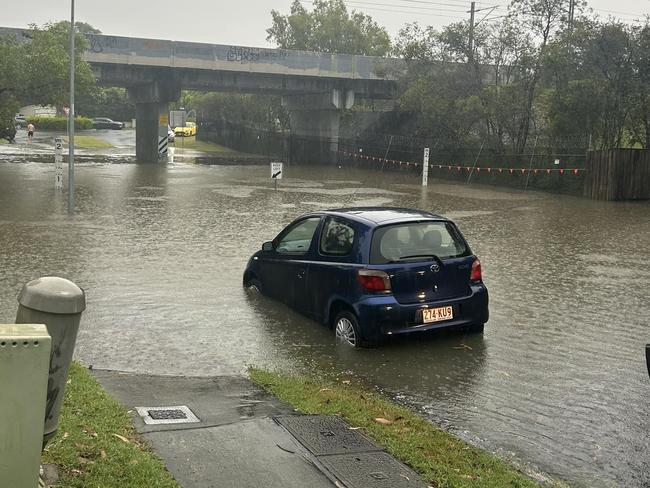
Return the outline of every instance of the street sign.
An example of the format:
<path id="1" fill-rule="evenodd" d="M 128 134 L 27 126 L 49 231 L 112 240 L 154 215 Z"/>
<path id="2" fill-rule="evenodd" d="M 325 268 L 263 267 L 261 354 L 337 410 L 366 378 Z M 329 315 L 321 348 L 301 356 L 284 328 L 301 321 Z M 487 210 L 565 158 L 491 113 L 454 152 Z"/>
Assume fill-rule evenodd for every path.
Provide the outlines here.
<path id="1" fill-rule="evenodd" d="M 169 124 L 173 129 L 177 127 L 185 127 L 187 119 L 187 113 L 183 110 L 176 111 L 171 111 L 170 114 Z"/>
<path id="2" fill-rule="evenodd" d="M 161 114 L 159 117 L 159 125 L 161 126 L 165 126 L 169 125 L 169 118 L 167 114 Z"/>
<path id="3" fill-rule="evenodd" d="M 282 178 L 283 166 L 283 162 L 271 162 L 271 178 L 275 180 L 283 179 Z"/>
<path id="4" fill-rule="evenodd" d="M 422 182 L 422 186 L 428 186 L 428 182 L 429 160 L 429 149 L 428 147 L 424 149 L 423 163 Z"/>
<path id="5" fill-rule="evenodd" d="M 55 173 L 55 189 L 59 190 L 63 188 L 63 155 L 62 157 L 63 149 L 63 137 L 55 137 L 55 159 L 54 163 Z"/>

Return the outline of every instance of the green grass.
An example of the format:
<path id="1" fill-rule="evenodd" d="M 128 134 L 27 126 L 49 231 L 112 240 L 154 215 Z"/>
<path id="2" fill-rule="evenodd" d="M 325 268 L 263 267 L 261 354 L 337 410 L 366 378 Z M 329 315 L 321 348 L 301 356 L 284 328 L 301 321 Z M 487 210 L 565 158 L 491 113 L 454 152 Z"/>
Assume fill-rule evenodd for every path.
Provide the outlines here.
<path id="1" fill-rule="evenodd" d="M 0 145 L 8 144 L 8 141 L 6 139 L 0 138 Z"/>
<path id="2" fill-rule="evenodd" d="M 112 148 L 113 145 L 104 140 L 98 138 L 93 136 L 81 135 L 75 135 L 75 146 L 79 148 L 86 149 L 103 149 Z M 66 144 L 68 141 L 68 137 L 65 137 Z"/>
<path id="3" fill-rule="evenodd" d="M 302 412 L 312 414 L 339 415 L 346 419 L 352 427 L 357 427 L 391 454 L 417 471 L 427 483 L 434 487 L 492 487 L 496 488 L 511 487 L 540 487 L 538 483 L 525 476 L 512 466 L 493 455 L 470 445 L 436 427 L 430 422 L 407 409 L 392 403 L 375 393 L 365 389 L 352 380 L 339 383 L 301 376 L 293 376 L 252 368 L 249 372 L 251 380 Z"/>
<path id="4" fill-rule="evenodd" d="M 70 370 L 57 436 L 49 442 L 43 457 L 43 462 L 58 465 L 60 478 L 56 488 L 119 488 L 140 488 L 145 487 L 168 488 L 179 488 L 160 460 L 154 456 L 149 447 L 137 434 L 125 409 L 107 394 L 92 375 L 80 365 L 73 363 Z"/>
<path id="5" fill-rule="evenodd" d="M 202 152 L 211 153 L 234 154 L 236 153 L 236 151 L 221 145 L 215 143 L 197 140 L 195 136 L 189 137 L 182 137 L 176 136 L 175 139 L 174 146 L 178 149 L 189 149 Z"/>

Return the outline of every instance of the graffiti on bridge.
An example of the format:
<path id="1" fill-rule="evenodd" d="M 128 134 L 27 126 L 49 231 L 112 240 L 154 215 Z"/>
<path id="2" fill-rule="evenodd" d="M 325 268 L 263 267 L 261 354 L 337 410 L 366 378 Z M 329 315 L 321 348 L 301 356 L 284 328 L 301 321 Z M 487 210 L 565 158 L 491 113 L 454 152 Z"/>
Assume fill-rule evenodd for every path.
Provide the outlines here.
<path id="1" fill-rule="evenodd" d="M 227 60 L 233 62 L 239 62 L 243 63 L 250 62 L 255 62 L 262 60 L 283 59 L 288 57 L 288 52 L 284 50 L 269 49 L 249 47 L 231 46 L 227 53 Z"/>
<path id="2" fill-rule="evenodd" d="M 91 52 L 96 53 L 101 53 L 106 50 L 117 49 L 123 49 L 128 48 L 129 43 L 127 38 L 120 37 L 110 36 L 89 35 L 87 37 L 90 43 L 90 48 Z"/>

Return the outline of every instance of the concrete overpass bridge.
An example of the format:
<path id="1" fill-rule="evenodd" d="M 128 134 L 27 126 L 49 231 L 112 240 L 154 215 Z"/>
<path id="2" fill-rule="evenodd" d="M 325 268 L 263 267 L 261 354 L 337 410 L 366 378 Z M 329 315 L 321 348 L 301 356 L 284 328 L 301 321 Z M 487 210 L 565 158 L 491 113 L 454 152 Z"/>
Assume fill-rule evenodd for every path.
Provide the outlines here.
<path id="1" fill-rule="evenodd" d="M 136 154 L 138 162 L 155 162 L 165 158 L 158 151 L 160 138 L 167 136 L 168 103 L 179 99 L 181 89 L 194 90 L 282 95 L 283 106 L 289 111 L 292 132 L 303 143 L 295 157 L 311 161 L 326 162 L 332 159 L 338 148 L 340 114 L 343 109 L 351 108 L 357 98 L 390 99 L 395 97 L 397 86 L 395 74 L 403 69 L 402 61 L 396 59 L 340 54 L 332 54 L 274 49 L 101 35 L 87 35 L 89 49 L 83 56 L 91 65 L 99 83 L 105 86 L 125 87 L 136 106 Z M 0 28 L 0 34 L 15 35 L 20 41 L 30 38 L 29 30 Z"/>

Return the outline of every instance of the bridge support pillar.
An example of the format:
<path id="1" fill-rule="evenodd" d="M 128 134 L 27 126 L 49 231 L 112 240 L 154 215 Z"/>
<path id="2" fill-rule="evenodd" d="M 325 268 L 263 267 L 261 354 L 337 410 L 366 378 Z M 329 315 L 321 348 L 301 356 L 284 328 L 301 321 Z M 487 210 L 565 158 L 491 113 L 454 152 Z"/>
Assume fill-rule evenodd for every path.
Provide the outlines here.
<path id="1" fill-rule="evenodd" d="M 166 155 L 159 153 L 159 147 L 160 137 L 167 136 L 167 131 L 168 103 L 153 102 L 151 103 L 136 103 L 136 159 L 138 163 L 150 163 L 167 162 Z M 160 122 L 164 118 L 164 125 Z"/>
<path id="2" fill-rule="evenodd" d="M 135 102 L 136 108 L 136 162 L 141 163 L 150 163 L 167 162 L 167 153 L 158 151 L 161 140 L 166 139 L 168 131 L 169 102 L 176 100 L 180 97 L 180 88 L 174 83 L 157 81 L 149 84 L 133 86 L 128 88 L 129 97 Z"/>
<path id="3" fill-rule="evenodd" d="M 351 108 L 354 102 L 354 92 L 335 89 L 330 92 L 317 94 L 286 96 L 282 97 L 282 104 L 289 112 L 291 128 L 291 140 L 290 155 L 292 160 L 304 163 L 335 164 L 337 160 L 337 154 L 339 146 L 339 140 L 340 118 L 342 110 Z"/>

